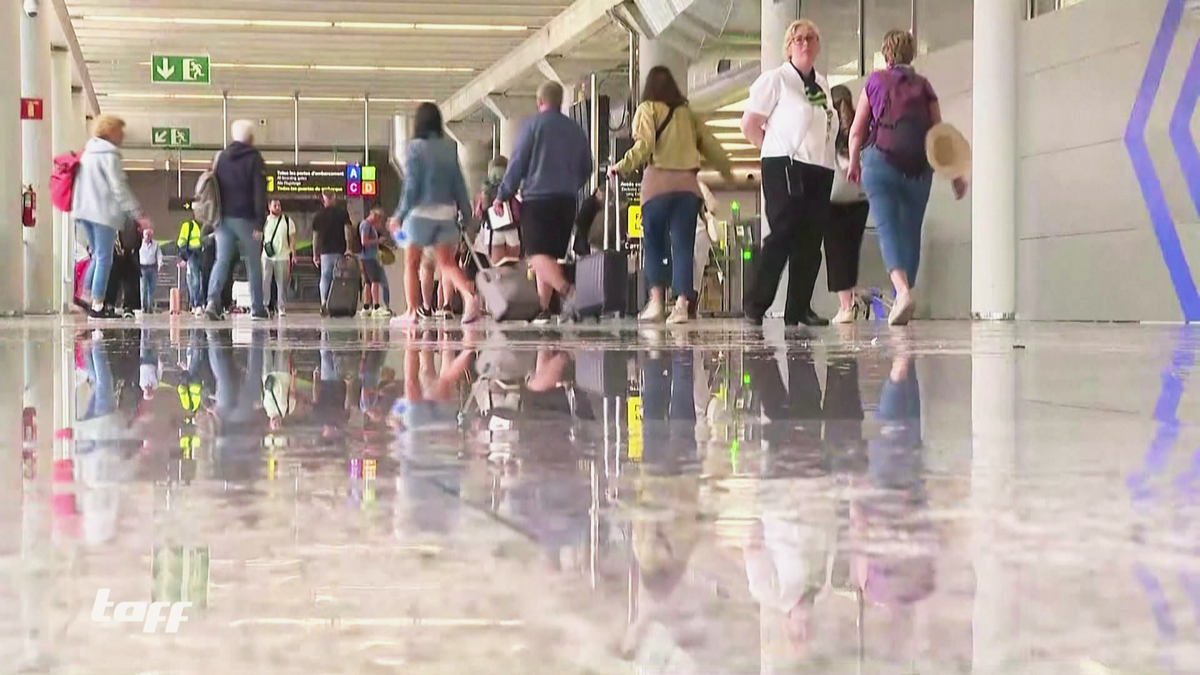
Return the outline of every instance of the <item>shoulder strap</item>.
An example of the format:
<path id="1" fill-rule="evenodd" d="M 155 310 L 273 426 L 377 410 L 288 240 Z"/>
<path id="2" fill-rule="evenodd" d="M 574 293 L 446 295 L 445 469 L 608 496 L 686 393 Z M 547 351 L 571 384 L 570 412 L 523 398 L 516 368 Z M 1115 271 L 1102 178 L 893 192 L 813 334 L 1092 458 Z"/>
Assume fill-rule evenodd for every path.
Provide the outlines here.
<path id="1" fill-rule="evenodd" d="M 663 121 L 657 126 L 655 136 L 656 144 L 661 135 L 669 125 L 672 120 L 678 106 L 670 106 L 667 114 Z"/>

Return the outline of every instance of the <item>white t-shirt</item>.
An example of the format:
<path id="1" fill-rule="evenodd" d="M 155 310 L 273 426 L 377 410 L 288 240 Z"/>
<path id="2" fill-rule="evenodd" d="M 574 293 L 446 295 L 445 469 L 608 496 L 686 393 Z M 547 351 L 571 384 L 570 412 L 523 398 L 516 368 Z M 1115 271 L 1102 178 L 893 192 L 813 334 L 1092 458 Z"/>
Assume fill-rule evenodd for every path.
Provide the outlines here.
<path id="1" fill-rule="evenodd" d="M 833 169 L 835 165 L 835 143 L 838 126 L 836 111 L 832 107 L 830 89 L 826 79 L 819 73 L 815 74 L 817 84 L 825 93 L 825 104 L 816 106 L 810 102 L 802 78 L 789 61 L 779 67 L 762 73 L 751 87 L 747 110 L 767 118 L 766 128 L 761 157 L 790 157 L 801 162 Z"/>

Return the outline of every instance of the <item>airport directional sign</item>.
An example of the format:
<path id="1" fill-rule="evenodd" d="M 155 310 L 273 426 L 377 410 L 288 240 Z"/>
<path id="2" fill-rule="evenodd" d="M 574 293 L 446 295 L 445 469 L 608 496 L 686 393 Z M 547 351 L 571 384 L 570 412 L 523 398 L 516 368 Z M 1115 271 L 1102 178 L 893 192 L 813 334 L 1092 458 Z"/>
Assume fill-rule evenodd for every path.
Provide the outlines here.
<path id="1" fill-rule="evenodd" d="M 210 60 L 208 56 L 198 55 L 187 56 L 179 55 L 152 55 L 151 64 L 152 83 L 210 84 Z"/>
<path id="2" fill-rule="evenodd" d="M 167 147 L 178 148 L 191 146 L 190 132 L 190 128 L 186 127 L 152 127 L 152 146 L 157 147 Z"/>

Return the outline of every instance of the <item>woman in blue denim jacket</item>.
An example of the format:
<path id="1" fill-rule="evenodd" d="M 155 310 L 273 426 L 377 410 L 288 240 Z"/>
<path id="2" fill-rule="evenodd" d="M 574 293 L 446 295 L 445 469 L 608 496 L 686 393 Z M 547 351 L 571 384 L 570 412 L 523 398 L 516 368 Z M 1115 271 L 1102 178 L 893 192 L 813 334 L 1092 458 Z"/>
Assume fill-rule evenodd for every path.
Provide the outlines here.
<path id="1" fill-rule="evenodd" d="M 419 273 L 424 248 L 433 247 L 443 281 L 450 283 L 462 294 L 464 306 L 463 324 L 469 324 L 479 320 L 481 314 L 474 288 L 454 258 L 460 238 L 459 217 L 466 221 L 471 217 L 470 198 L 459 162 L 455 143 L 445 138 L 442 115 L 434 103 L 422 103 L 415 112 L 413 140 L 409 142 L 406 154 L 406 174 L 401 202 L 389 223 L 389 228 L 398 244 L 406 248 L 404 281 L 407 308 L 404 314 L 397 318 L 397 322 L 414 323 L 419 319 L 415 309 L 420 305 L 420 288 Z"/>

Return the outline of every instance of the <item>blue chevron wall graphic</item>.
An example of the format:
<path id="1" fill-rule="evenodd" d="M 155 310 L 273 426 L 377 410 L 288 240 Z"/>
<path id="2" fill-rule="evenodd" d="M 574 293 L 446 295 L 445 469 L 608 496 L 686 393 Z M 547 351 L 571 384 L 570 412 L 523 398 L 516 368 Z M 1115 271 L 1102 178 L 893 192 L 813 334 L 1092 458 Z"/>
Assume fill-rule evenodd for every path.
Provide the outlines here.
<path id="1" fill-rule="evenodd" d="M 1156 173 L 1145 139 L 1146 126 L 1159 90 L 1171 49 L 1177 35 L 1187 0 L 1169 0 L 1148 61 L 1125 134 L 1125 143 L 1151 219 L 1154 231 L 1185 319 L 1189 322 L 1200 322 L 1200 296 L 1159 179 Z M 1190 130 L 1190 122 L 1200 96 L 1200 41 L 1194 47 L 1182 90 L 1173 112 L 1169 127 L 1169 135 L 1194 204 L 1200 212 L 1200 156 Z"/>

